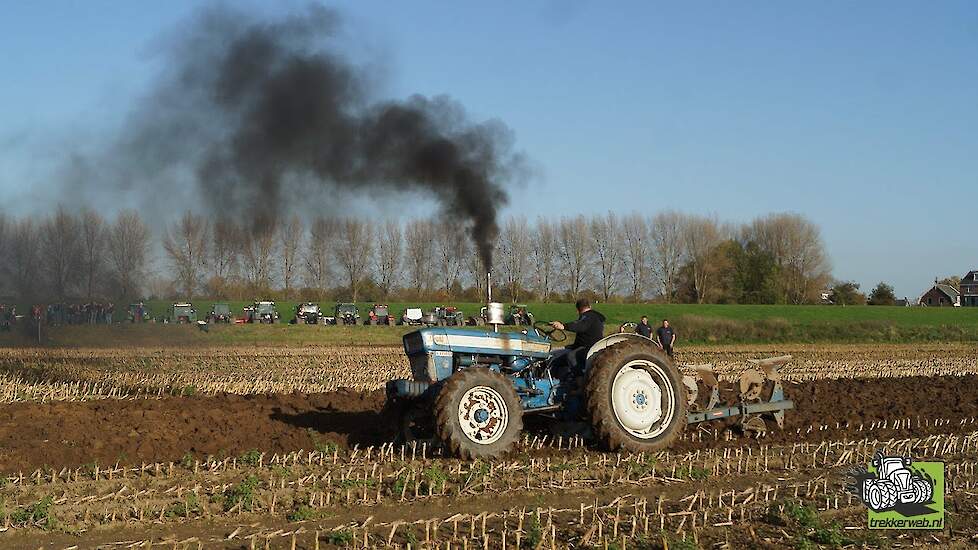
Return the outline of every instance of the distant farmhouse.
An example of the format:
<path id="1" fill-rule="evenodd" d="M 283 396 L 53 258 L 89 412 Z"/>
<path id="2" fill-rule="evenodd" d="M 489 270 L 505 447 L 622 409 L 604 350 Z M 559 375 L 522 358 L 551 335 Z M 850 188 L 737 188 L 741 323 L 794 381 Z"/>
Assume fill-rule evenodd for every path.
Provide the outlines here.
<path id="1" fill-rule="evenodd" d="M 953 307 L 962 305 L 960 293 L 954 287 L 944 284 L 937 283 L 919 297 L 918 302 L 919 306 L 936 307 Z M 977 301 L 974 305 L 978 305 Z"/>
<path id="2" fill-rule="evenodd" d="M 960 280 L 960 302 L 961 306 L 974 307 L 978 307 L 978 270 L 972 270 Z"/>

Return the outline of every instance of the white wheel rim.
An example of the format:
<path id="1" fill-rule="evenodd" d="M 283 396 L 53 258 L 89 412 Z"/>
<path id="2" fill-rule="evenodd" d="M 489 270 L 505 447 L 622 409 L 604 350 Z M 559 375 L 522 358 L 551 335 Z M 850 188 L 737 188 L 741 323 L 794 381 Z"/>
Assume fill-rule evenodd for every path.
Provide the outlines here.
<path id="1" fill-rule="evenodd" d="M 611 387 L 611 403 L 617 422 L 631 435 L 640 439 L 651 439 L 663 433 L 671 423 L 675 414 L 676 394 L 665 371 L 653 362 L 645 360 L 634 360 L 623 366 L 616 375 Z"/>
<path id="2" fill-rule="evenodd" d="M 459 404 L 458 417 L 462 431 L 469 440 L 482 445 L 489 445 L 497 441 L 502 437 L 508 425 L 508 409 L 502 395 L 494 389 L 486 386 L 477 386 L 468 390 L 463 394 Z"/>

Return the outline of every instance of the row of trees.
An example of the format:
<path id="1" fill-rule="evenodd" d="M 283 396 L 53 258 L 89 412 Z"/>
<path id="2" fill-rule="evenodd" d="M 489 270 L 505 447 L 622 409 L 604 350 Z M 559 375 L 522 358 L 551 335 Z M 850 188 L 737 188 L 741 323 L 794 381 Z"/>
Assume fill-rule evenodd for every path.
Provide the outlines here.
<path id="1" fill-rule="evenodd" d="M 667 212 L 648 217 L 638 214 L 565 217 L 557 220 L 510 217 L 503 222 L 497 244 L 495 274 L 497 288 L 508 300 L 554 300 L 589 295 L 604 301 L 652 299 L 704 303 L 814 303 L 829 282 L 829 264 L 817 226 L 795 214 L 779 214 L 762 217 L 739 227 L 706 217 Z M 336 289 L 355 300 L 360 298 L 427 297 L 482 299 L 485 273 L 462 228 L 416 220 L 402 225 L 389 221 L 375 226 L 357 219 L 316 219 L 307 227 L 297 216 L 280 225 L 246 229 L 225 221 L 212 224 L 189 212 L 166 229 L 163 246 L 180 295 L 228 295 L 243 287 L 248 292 L 278 288 L 288 295 L 313 292 L 322 295 Z"/>
<path id="2" fill-rule="evenodd" d="M 85 210 L 76 216 L 61 208 L 46 219 L 25 218 L 18 220 L 0 216 L 0 294 L 22 300 L 47 300 L 94 299 L 109 296 L 131 297 L 140 295 L 144 290 L 151 263 L 153 243 L 151 231 L 136 211 L 123 211 L 110 221 L 93 210 Z"/>
<path id="3" fill-rule="evenodd" d="M 895 294 L 893 286 L 885 282 L 879 282 L 870 292 L 868 296 L 864 293 L 860 291 L 860 284 L 852 281 L 838 281 L 832 286 L 829 298 L 832 304 L 845 306 L 848 305 L 875 305 L 892 306 L 897 304 L 897 298 Z"/>
<path id="4" fill-rule="evenodd" d="M 63 300 L 81 298 L 155 296 L 191 298 L 198 296 L 245 299 L 259 294 L 294 298 L 407 299 L 481 299 L 485 289 L 485 272 L 463 228 L 423 220 L 371 223 L 359 219 L 291 218 L 279 223 L 243 225 L 230 220 L 211 221 L 190 211 L 166 226 L 157 242 L 136 212 L 123 212 L 110 222 L 92 210 L 75 215 L 61 209 L 43 221 L 0 219 L 0 256 L 6 269 L 3 291 L 21 296 Z M 699 303 L 814 303 L 829 282 L 830 267 L 817 226 L 795 214 L 771 214 L 739 226 L 707 217 L 668 211 L 649 216 L 638 214 L 564 217 L 556 220 L 513 217 L 504 220 L 496 244 L 494 286 L 500 298 L 518 300 L 564 300 L 583 295 L 603 301 L 655 299 Z"/>

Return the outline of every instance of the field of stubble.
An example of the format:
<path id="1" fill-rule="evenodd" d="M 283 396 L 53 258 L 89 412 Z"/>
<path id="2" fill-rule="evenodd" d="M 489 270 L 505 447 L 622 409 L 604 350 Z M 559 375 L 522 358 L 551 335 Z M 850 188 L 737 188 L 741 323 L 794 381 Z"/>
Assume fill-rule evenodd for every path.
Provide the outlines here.
<path id="1" fill-rule="evenodd" d="M 601 452 L 579 437 L 552 436 L 545 425 L 532 426 L 512 455 L 494 462 L 471 462 L 442 457 L 438 448 L 393 445 L 393 422 L 382 414 L 384 381 L 407 375 L 407 365 L 398 347 L 234 348 L 0 348 L 0 515 L 0 547 L 202 548 L 451 547 L 699 548 L 968 545 L 978 533 L 975 465 L 978 461 L 978 347 L 965 344 L 918 345 L 767 345 L 692 347 L 681 351 L 680 364 L 713 363 L 722 377 L 734 378 L 748 359 L 789 353 L 795 358 L 783 371 L 794 406 L 783 429 L 754 440 L 714 424 L 688 430 L 675 449 L 655 455 Z M 947 463 L 947 530 L 912 534 L 866 530 L 866 510 L 847 489 L 849 468 L 864 464 L 878 448 Z"/>

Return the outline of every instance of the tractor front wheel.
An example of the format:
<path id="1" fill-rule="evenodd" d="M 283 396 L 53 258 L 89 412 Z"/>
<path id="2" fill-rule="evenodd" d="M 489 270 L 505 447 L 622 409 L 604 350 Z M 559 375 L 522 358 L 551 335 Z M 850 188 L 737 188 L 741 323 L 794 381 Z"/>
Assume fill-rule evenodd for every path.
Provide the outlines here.
<path id="1" fill-rule="evenodd" d="M 435 403 L 436 433 L 451 455 L 466 459 L 495 458 L 507 453 L 517 442 L 523 427 L 521 405 L 513 384 L 506 377 L 487 368 L 472 367 L 460 371 L 449 378 L 437 396 Z"/>
<path id="2" fill-rule="evenodd" d="M 922 504 L 931 501 L 933 494 L 933 487 L 927 480 L 917 478 L 919 479 L 913 479 L 911 485 L 914 495 L 914 503 Z"/>
<path id="3" fill-rule="evenodd" d="M 866 504 L 872 510 L 877 512 L 887 510 L 892 508 L 896 505 L 898 498 L 897 486 L 891 481 L 884 479 L 868 480 L 867 484 L 863 491 L 866 497 Z"/>
<path id="4" fill-rule="evenodd" d="M 657 451 L 666 448 L 682 433 L 687 421 L 687 401 L 681 375 L 678 370 L 666 356 L 656 351 L 633 345 L 618 344 L 601 351 L 594 358 L 589 370 L 587 384 L 587 406 L 595 436 L 604 447 L 612 450 L 625 449 L 635 452 Z"/>

